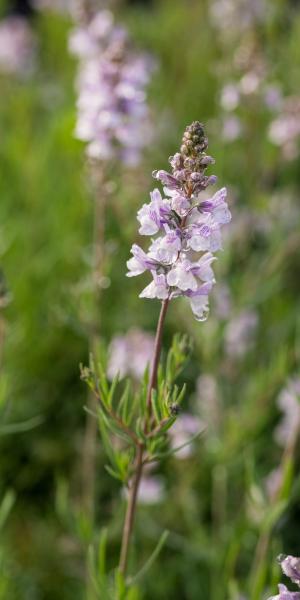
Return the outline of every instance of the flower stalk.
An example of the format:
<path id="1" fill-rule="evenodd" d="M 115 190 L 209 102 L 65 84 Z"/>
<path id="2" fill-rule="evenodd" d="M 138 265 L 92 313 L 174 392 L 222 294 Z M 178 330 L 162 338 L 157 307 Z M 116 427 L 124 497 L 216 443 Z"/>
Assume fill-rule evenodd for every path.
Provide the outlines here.
<path id="1" fill-rule="evenodd" d="M 136 446 L 136 458 L 133 481 L 130 488 L 124 524 L 121 547 L 119 567 L 120 572 L 124 575 L 126 574 L 130 544 L 134 523 L 139 486 L 143 472 L 144 462 L 143 463 L 145 446 L 139 442 Z M 154 352 L 149 382 L 147 392 L 146 405 L 147 409 L 144 430 L 147 434 L 149 424 L 152 416 L 152 404 L 151 402 L 152 392 L 157 386 L 157 375 L 161 352 L 163 329 L 166 315 L 169 303 L 169 298 L 162 302 L 156 333 Z"/>

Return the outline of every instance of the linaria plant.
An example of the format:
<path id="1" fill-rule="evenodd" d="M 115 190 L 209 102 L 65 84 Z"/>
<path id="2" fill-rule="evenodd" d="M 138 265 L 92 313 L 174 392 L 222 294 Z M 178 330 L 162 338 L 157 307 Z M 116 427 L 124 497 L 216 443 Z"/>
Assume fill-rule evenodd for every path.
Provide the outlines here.
<path id="1" fill-rule="evenodd" d="M 226 189 L 222 188 L 210 196 L 205 192 L 210 185 L 216 182 L 216 176 L 206 174 L 206 168 L 215 162 L 206 152 L 208 143 L 202 124 L 196 121 L 185 129 L 180 150 L 170 159 L 171 173 L 161 169 L 153 173 L 154 178 L 163 184 L 163 194 L 156 188 L 150 195 L 150 203 L 142 206 L 137 215 L 140 234 L 152 237 L 150 246 L 147 252 L 135 243 L 132 247 L 132 256 L 127 264 L 129 277 L 140 275 L 146 271 L 150 272 L 152 280 L 140 294 L 140 298 L 159 299 L 161 307 L 157 325 L 151 368 L 146 370 L 140 387 L 133 392 L 130 383 L 120 382 L 117 374 L 110 386 L 103 366 L 91 357 L 90 368 L 82 368 L 82 375 L 98 399 L 98 417 L 103 440 L 110 463 L 107 468 L 110 474 L 121 481 L 127 488 L 127 505 L 124 523 L 115 591 L 100 565 L 100 576 L 92 559 L 91 567 L 96 588 L 99 598 L 105 592 L 108 597 L 126 598 L 142 575 L 158 553 L 165 539 L 165 533 L 161 538 L 151 558 L 136 576 L 127 575 L 139 489 L 145 466 L 181 449 L 169 443 L 168 431 L 175 423 L 184 394 L 184 386 L 180 390 L 175 381 L 185 362 L 188 348 L 186 338 L 176 335 L 165 362 L 161 363 L 162 336 L 167 311 L 172 300 L 182 296 L 188 300 L 195 318 L 199 321 L 205 320 L 208 312 L 208 297 L 215 281 L 212 264 L 216 258 L 214 253 L 221 249 L 221 227 L 230 221 L 231 216 L 226 203 Z M 101 556 L 105 555 L 102 542 Z M 193 437 L 183 445 L 192 441 Z"/>
<path id="2" fill-rule="evenodd" d="M 101 323 L 99 318 L 101 291 L 107 284 L 107 275 L 105 267 L 105 215 L 108 198 L 112 202 L 110 191 L 113 186 L 111 180 L 120 166 L 133 167 L 139 163 L 147 135 L 145 135 L 149 123 L 145 89 L 150 77 L 151 69 L 151 61 L 142 54 L 138 54 L 133 50 L 126 29 L 115 24 L 112 13 L 105 9 L 93 15 L 92 3 L 82 1 L 79 5 L 77 26 L 71 34 L 69 44 L 70 51 L 79 58 L 79 68 L 77 80 L 78 97 L 75 136 L 86 143 L 86 153 L 94 194 L 94 213 L 92 307 L 89 329 L 90 350 L 96 352 L 100 335 Z M 93 517 L 94 505 L 96 426 L 93 418 L 88 414 L 87 419 L 83 454 L 83 506 L 85 513 Z M 91 397 L 88 404 L 91 411 L 95 406 Z"/>

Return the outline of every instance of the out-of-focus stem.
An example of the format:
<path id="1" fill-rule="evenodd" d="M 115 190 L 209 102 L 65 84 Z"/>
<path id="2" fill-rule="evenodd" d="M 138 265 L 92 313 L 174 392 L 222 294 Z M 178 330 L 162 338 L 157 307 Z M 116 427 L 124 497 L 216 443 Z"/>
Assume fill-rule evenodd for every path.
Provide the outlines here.
<path id="1" fill-rule="evenodd" d="M 95 188 L 93 234 L 93 271 L 92 275 L 93 285 L 92 311 L 91 328 L 89 338 L 89 351 L 97 358 L 98 343 L 100 338 L 101 316 L 101 280 L 103 276 L 103 270 L 105 258 L 105 209 L 106 201 L 105 178 L 104 172 L 97 165 L 97 171 L 93 172 Z M 94 518 L 95 494 L 96 455 L 98 424 L 97 420 L 93 415 L 97 410 L 97 397 L 89 390 L 87 402 L 88 412 L 87 412 L 82 454 L 82 504 L 85 512 L 90 518 L 92 522 Z"/>
<path id="2" fill-rule="evenodd" d="M 126 513 L 124 523 L 119 564 L 119 570 L 125 576 L 126 572 L 131 541 L 134 524 L 138 491 L 144 465 L 143 461 L 145 446 L 140 442 L 136 447 L 136 454 L 133 477 L 129 492 Z M 157 388 L 157 376 L 158 368 L 161 352 L 163 328 L 166 314 L 170 299 L 166 299 L 162 304 L 157 327 L 156 334 L 153 358 L 152 363 L 147 393 L 147 412 L 145 420 L 145 432 L 147 431 L 152 412 L 151 399 L 152 390 Z"/>

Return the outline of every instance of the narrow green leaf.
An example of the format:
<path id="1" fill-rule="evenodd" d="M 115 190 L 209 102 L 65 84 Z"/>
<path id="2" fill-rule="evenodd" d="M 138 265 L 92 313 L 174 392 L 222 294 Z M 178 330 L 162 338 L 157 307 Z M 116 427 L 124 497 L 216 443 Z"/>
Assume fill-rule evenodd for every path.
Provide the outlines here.
<path id="1" fill-rule="evenodd" d="M 140 581 L 152 566 L 162 549 L 169 535 L 169 531 L 165 530 L 167 531 L 164 531 L 159 540 L 153 552 L 149 558 L 144 565 L 137 574 L 129 579 L 129 585 L 133 585 Z"/>
<path id="2" fill-rule="evenodd" d="M 157 424 L 159 424 L 162 419 L 162 414 L 160 408 L 159 398 L 157 390 L 153 389 L 151 393 L 151 402 L 154 415 Z"/>
<path id="3" fill-rule="evenodd" d="M 129 379 L 127 379 L 124 391 L 121 397 L 119 402 L 117 411 L 123 422 L 127 425 L 130 423 L 130 412 L 131 414 L 130 407 L 132 410 L 132 405 L 131 408 L 129 404 L 131 389 L 131 383 Z"/>
<path id="4" fill-rule="evenodd" d="M 121 473 L 115 470 L 109 465 L 106 464 L 104 468 L 105 468 L 108 473 L 115 479 L 122 482 L 124 481 L 122 476 Z"/>
<path id="5" fill-rule="evenodd" d="M 107 404 L 110 408 L 112 406 L 114 394 L 116 390 L 116 388 L 119 382 L 119 374 L 117 374 L 114 378 L 110 387 L 109 392 L 107 398 Z"/>

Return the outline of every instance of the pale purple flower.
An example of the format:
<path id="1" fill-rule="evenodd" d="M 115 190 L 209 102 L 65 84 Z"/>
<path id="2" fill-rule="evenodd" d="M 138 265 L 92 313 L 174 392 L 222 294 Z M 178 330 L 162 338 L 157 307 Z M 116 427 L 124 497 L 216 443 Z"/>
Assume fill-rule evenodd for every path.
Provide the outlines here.
<path id="1" fill-rule="evenodd" d="M 264 92 L 264 101 L 267 107 L 271 110 L 279 110 L 281 109 L 283 100 L 282 93 L 281 89 L 278 84 L 270 84 L 265 87 Z"/>
<path id="2" fill-rule="evenodd" d="M 225 320 L 229 318 L 232 311 L 232 300 L 231 293 L 230 289 L 225 282 L 220 284 L 213 289 L 212 297 L 214 305 L 214 309 L 216 316 L 220 319 Z"/>
<path id="3" fill-rule="evenodd" d="M 286 388 L 281 392 L 278 398 L 278 406 L 283 413 L 283 417 L 280 423 L 276 428 L 274 436 L 279 445 L 285 447 L 291 443 L 298 434 L 300 427 L 300 378 L 294 378 L 289 381 Z"/>
<path id="4" fill-rule="evenodd" d="M 141 504 L 150 505 L 157 504 L 163 501 L 165 497 L 165 486 L 162 477 L 151 475 L 153 476 L 143 476 L 140 482 L 138 493 L 137 501 Z"/>
<path id="5" fill-rule="evenodd" d="M 170 203 L 167 201 L 162 199 L 161 192 L 156 188 L 154 191 L 150 193 L 151 201 L 149 204 L 144 204 L 142 208 L 137 212 L 137 218 L 141 225 L 139 232 L 142 235 L 154 235 L 162 228 L 163 224 L 167 222 L 170 214 Z"/>
<path id="6" fill-rule="evenodd" d="M 196 435 L 204 430 L 205 425 L 199 417 L 185 413 L 181 413 L 176 420 L 172 427 L 169 431 L 170 441 L 172 449 L 179 448 L 184 445 L 176 454 L 177 457 L 183 459 L 188 458 L 193 452 L 192 440 Z M 192 444 L 189 444 L 190 440 Z"/>
<path id="7" fill-rule="evenodd" d="M 181 234 L 180 229 L 172 230 L 166 227 L 165 231 L 165 235 L 161 236 L 152 242 L 149 248 L 150 253 L 154 255 L 160 263 L 172 263 L 177 259 L 178 255 L 181 250 L 182 244 Z"/>
<path id="8" fill-rule="evenodd" d="M 292 582 L 297 584 L 300 588 L 300 558 L 290 555 L 285 556 L 279 556 L 278 560 L 279 560 L 282 570 L 285 575 L 290 578 Z"/>
<path id="9" fill-rule="evenodd" d="M 154 335 L 136 328 L 130 330 L 124 335 L 119 335 L 114 337 L 109 347 L 108 356 L 108 365 L 107 369 L 108 377 L 112 380 L 118 374 L 122 378 L 129 374 L 137 380 L 141 379 L 147 366 L 151 362 L 154 349 Z"/>
<path id="10" fill-rule="evenodd" d="M 206 253 L 201 257 L 197 263 L 192 263 L 183 255 L 182 260 L 177 260 L 167 275 L 167 282 L 172 287 L 178 287 L 180 290 L 185 291 L 189 290 L 195 292 L 198 288 L 200 284 L 199 279 L 203 282 L 215 283 L 214 275 L 211 266 L 211 262 L 215 260 L 215 257 L 210 253 Z"/>
<path id="11" fill-rule="evenodd" d="M 242 358 L 252 346 L 258 325 L 258 316 L 254 310 L 245 310 L 231 319 L 226 326 L 224 334 L 225 340 L 225 346 L 226 354 L 231 358 Z"/>
<path id="12" fill-rule="evenodd" d="M 150 256 L 145 253 L 137 244 L 134 244 L 131 249 L 131 253 L 133 254 L 133 258 L 129 259 L 127 262 L 127 266 L 129 270 L 127 274 L 128 277 L 136 276 L 141 274 L 147 270 L 155 270 L 159 268 L 159 262 Z"/>
<path id="13" fill-rule="evenodd" d="M 180 152 L 169 159 L 172 169 L 172 174 L 164 170 L 154 171 L 153 176 L 164 184 L 165 199 L 156 188 L 150 195 L 151 201 L 139 210 L 137 216 L 140 226 L 139 233 L 149 236 L 160 234 L 152 240 L 147 253 L 134 243 L 131 251 L 134 256 L 127 263 L 129 278 L 150 270 L 154 280 L 139 295 L 143 298 L 156 298 L 163 300 L 184 296 L 188 298 L 195 318 L 200 321 L 205 319 L 208 311 L 208 296 L 215 281 L 211 264 L 216 258 L 212 253 L 222 248 L 221 227 L 230 221 L 231 215 L 226 202 L 226 189 L 222 188 L 210 197 L 202 198 L 201 192 L 216 180 L 215 176 L 204 175 L 207 166 L 214 163 L 213 159 L 204 153 L 208 143 L 200 122 L 194 122 L 185 132 Z"/>
<path id="14" fill-rule="evenodd" d="M 214 433 L 218 429 L 220 422 L 220 402 L 218 385 L 214 376 L 210 374 L 206 373 L 198 377 L 196 384 L 196 403 L 199 414 L 203 420 L 210 428 Z"/>
<path id="15" fill-rule="evenodd" d="M 227 111 L 232 111 L 236 109 L 239 104 L 240 100 L 240 92 L 237 84 L 232 82 L 227 84 L 223 87 L 221 92 L 220 103 L 222 108 Z"/>
<path id="16" fill-rule="evenodd" d="M 109 160 L 116 157 L 128 165 L 134 165 L 139 162 L 141 151 L 150 139 L 149 113 L 146 101 L 146 88 L 153 70 L 153 63 L 148 56 L 138 56 L 132 51 L 126 29 L 115 26 L 112 13 L 106 9 L 96 14 L 88 25 L 78 27 L 71 34 L 69 44 L 70 51 L 79 58 L 79 73 L 77 81 L 78 93 L 78 115 L 75 133 L 76 137 L 87 143 L 87 155 L 94 159 Z"/>
<path id="17" fill-rule="evenodd" d="M 280 147 L 283 158 L 287 160 L 294 160 L 299 154 L 300 122 L 300 98 L 297 96 L 292 96 L 287 98 L 286 98 L 282 104 L 280 112 L 276 118 L 271 122 L 269 130 L 269 138 L 272 143 Z"/>
<path id="18" fill-rule="evenodd" d="M 185 296 L 189 298 L 191 308 L 195 318 L 199 321 L 203 321 L 206 319 L 209 309 L 208 296 L 212 288 L 212 283 L 207 283 L 198 287 L 195 291 L 189 290 L 185 292 Z"/>
<path id="19" fill-rule="evenodd" d="M 281 555 L 277 558 L 280 564 L 283 572 L 286 576 L 290 578 L 292 582 L 297 584 L 300 588 L 300 558 L 290 555 Z M 268 600 L 300 600 L 300 592 L 290 592 L 285 585 L 279 583 L 279 595 L 273 596 Z"/>
<path id="20" fill-rule="evenodd" d="M 166 276 L 163 274 L 158 275 L 155 273 L 153 273 L 153 280 L 141 293 L 139 297 L 142 298 L 154 299 L 155 298 L 162 300 L 166 300 L 169 295 L 169 289 L 167 283 Z"/>
<path id="21" fill-rule="evenodd" d="M 222 136 L 225 141 L 232 142 L 236 140 L 241 136 L 242 132 L 242 127 L 241 120 L 235 115 L 230 115 L 224 119 L 223 123 Z"/>
<path id="22" fill-rule="evenodd" d="M 164 481 L 162 477 L 155 475 L 143 475 L 140 482 L 138 490 L 137 503 L 145 505 L 153 505 L 158 504 L 164 500 L 166 493 Z M 123 497 L 128 498 L 128 489 L 124 488 L 122 493 Z"/>
<path id="23" fill-rule="evenodd" d="M 25 75 L 32 70 L 34 65 L 36 45 L 36 41 L 28 20 L 20 16 L 9 16 L 0 21 L 0 72 L 11 74 Z"/>
<path id="24" fill-rule="evenodd" d="M 269 598 L 268 600 L 300 600 L 300 592 L 293 592 L 289 591 L 287 587 L 282 584 L 278 584 L 279 594 L 276 595 Z"/>

